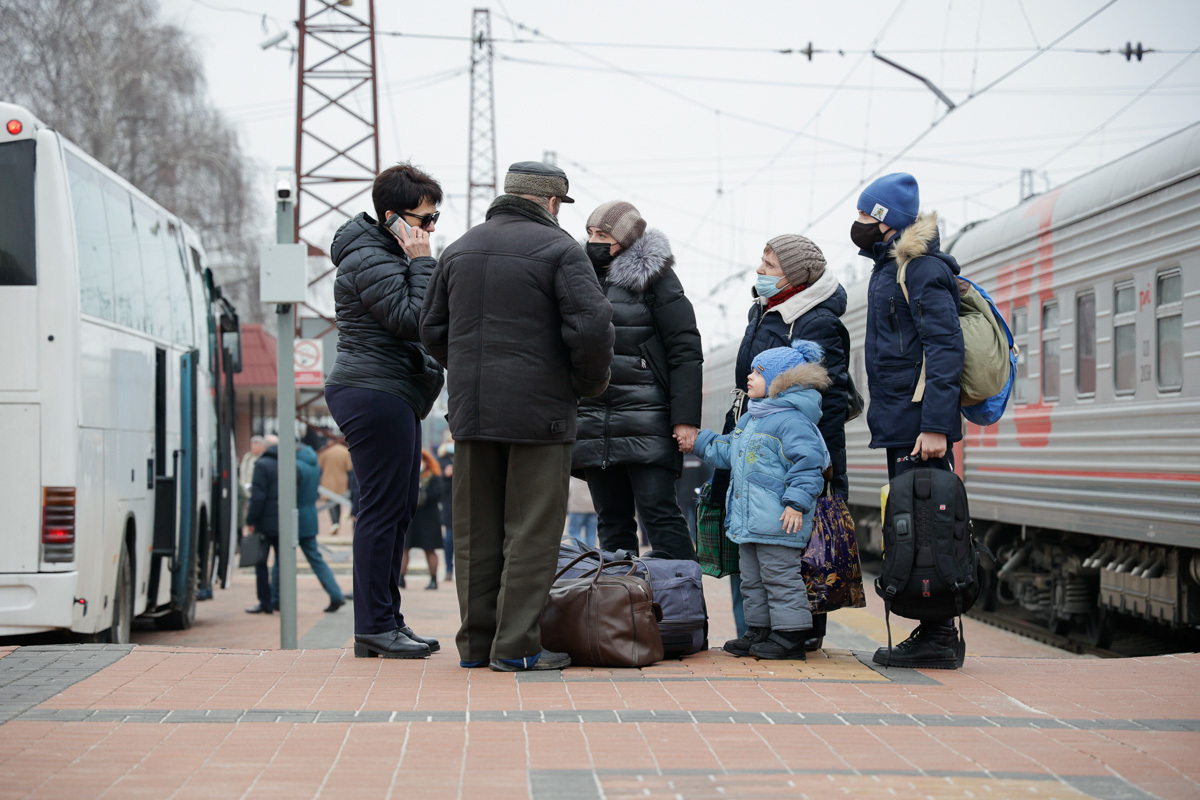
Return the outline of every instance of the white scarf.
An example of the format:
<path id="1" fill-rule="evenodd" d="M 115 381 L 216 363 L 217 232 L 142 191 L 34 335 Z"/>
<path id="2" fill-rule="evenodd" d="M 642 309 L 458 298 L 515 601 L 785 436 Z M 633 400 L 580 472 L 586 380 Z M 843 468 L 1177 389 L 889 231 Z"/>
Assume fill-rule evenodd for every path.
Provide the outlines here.
<path id="1" fill-rule="evenodd" d="M 779 312 L 785 323 L 790 324 L 812 309 L 832 296 L 841 284 L 830 269 L 826 269 L 818 281 L 770 310 Z M 758 301 L 761 305 L 767 305 L 768 299 L 760 297 Z"/>

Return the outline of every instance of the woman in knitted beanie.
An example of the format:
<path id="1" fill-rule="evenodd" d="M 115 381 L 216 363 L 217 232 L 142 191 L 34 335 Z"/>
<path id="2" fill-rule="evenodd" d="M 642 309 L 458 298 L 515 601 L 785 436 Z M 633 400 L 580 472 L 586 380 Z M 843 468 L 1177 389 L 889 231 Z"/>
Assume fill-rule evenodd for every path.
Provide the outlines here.
<path id="1" fill-rule="evenodd" d="M 695 549 L 676 497 L 676 480 L 682 469 L 682 448 L 690 453 L 700 424 L 703 375 L 701 343 L 694 312 L 673 269 L 674 258 L 666 235 L 649 227 L 632 203 L 614 200 L 600 205 L 588 218 L 586 250 L 612 308 L 616 335 L 610 387 L 599 397 L 580 400 L 577 439 L 573 452 L 572 470 L 586 479 L 598 514 L 598 532 L 601 549 L 638 551 L 639 539 L 635 513 L 646 528 L 652 549 L 678 559 L 696 560 Z"/>
<path id="2" fill-rule="evenodd" d="M 756 278 L 747 326 L 739 351 L 734 375 L 739 401 L 727 416 L 725 433 L 731 431 L 741 413 L 747 378 L 755 358 L 766 350 L 788 346 L 798 340 L 813 341 L 822 348 L 830 383 L 821 392 L 822 413 L 818 425 L 831 459 L 833 492 L 847 500 L 845 425 L 850 399 L 849 355 L 850 345 L 848 333 L 840 318 L 848 308 L 846 291 L 831 271 L 820 248 L 805 236 L 785 234 L 770 239 L 765 245 Z M 814 615 L 813 635 L 808 642 L 809 649 L 819 649 L 824 632 L 825 614 Z M 713 479 L 713 495 L 726 490 L 728 473 L 719 470 Z M 735 616 L 740 605 L 740 594 L 734 577 Z M 744 632 L 744 623 L 738 616 L 739 633 Z"/>

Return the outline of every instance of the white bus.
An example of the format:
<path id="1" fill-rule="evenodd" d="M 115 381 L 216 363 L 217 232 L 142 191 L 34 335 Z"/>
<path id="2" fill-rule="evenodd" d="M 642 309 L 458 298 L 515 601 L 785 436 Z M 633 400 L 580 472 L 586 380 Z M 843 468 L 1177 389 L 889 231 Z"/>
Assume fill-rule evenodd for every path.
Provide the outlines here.
<path id="1" fill-rule="evenodd" d="M 164 627 L 190 627 L 198 601 L 227 576 L 236 524 L 232 434 L 232 379 L 239 357 L 237 316 L 213 284 L 198 238 L 185 224 L 20 107 L 0 102 L 0 426 L 5 444 L 0 473 L 0 637 L 61 629 L 86 639 L 127 643 L 133 618 L 145 615 Z"/>

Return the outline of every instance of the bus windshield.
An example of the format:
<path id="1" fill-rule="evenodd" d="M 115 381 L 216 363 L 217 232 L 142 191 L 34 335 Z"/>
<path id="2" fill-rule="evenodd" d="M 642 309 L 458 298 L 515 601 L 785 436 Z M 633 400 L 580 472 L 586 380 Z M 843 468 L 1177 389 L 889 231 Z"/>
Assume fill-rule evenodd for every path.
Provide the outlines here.
<path id="1" fill-rule="evenodd" d="M 34 140 L 0 143 L 0 286 L 36 286 L 34 207 Z"/>

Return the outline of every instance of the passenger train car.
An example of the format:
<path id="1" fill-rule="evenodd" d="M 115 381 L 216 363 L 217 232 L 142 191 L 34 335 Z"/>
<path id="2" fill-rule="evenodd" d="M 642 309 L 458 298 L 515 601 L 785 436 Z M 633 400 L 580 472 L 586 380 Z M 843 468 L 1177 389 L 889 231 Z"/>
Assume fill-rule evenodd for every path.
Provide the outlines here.
<path id="1" fill-rule="evenodd" d="M 997 554 L 999 565 L 987 603 L 1012 602 L 1043 616 L 1058 633 L 1081 623 L 1099 646 L 1110 640 L 1114 612 L 1176 626 L 1200 626 L 1200 124 L 1196 124 L 986 221 L 969 225 L 942 248 L 956 257 L 966 276 L 987 288 L 1006 317 L 1021 351 L 1013 398 L 1001 422 L 985 429 L 968 423 L 955 461 L 967 488 L 976 530 Z M 866 414 L 847 426 L 850 497 L 866 548 L 878 550 L 880 488 L 887 481 L 882 452 L 869 450 Z M 706 371 L 705 424 L 719 424 L 728 406 L 736 344 L 709 355 Z M 851 287 L 846 323 L 852 340 L 851 369 L 858 387 L 870 402 L 863 352 L 866 322 L 866 283 Z"/>

